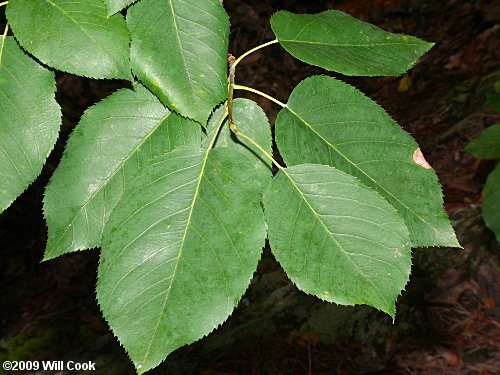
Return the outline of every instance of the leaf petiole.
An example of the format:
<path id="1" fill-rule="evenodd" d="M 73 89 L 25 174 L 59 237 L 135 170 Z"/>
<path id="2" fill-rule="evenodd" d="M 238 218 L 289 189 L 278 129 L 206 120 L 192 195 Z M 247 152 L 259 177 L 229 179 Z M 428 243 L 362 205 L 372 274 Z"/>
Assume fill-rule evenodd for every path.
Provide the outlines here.
<path id="1" fill-rule="evenodd" d="M 9 1 L 5 1 L 0 3 L 0 7 L 3 6 L 7 5 Z"/>
<path id="2" fill-rule="evenodd" d="M 288 106 L 287 105 L 271 96 L 253 88 L 245 86 L 239 85 L 234 85 L 234 89 L 238 89 L 248 91 L 257 94 L 266 98 L 269 100 L 270 100 L 284 108 Z"/>
<path id="3" fill-rule="evenodd" d="M 235 69 L 239 62 L 252 53 L 258 50 L 268 46 L 274 44 L 278 43 L 278 40 L 276 38 L 275 40 L 265 43 L 254 48 L 246 52 L 237 59 L 235 61 L 232 65 L 233 69 L 234 67 Z"/>
<path id="4" fill-rule="evenodd" d="M 2 40 L 0 48 L 0 67 L 2 63 L 2 56 L 5 43 L 5 40 L 8 32 L 9 26 L 9 24 L 7 23 L 3 34 L 2 36 Z"/>
<path id="5" fill-rule="evenodd" d="M 216 140 L 218 134 L 225 120 L 228 115 L 228 110 L 226 107 L 226 110 L 222 116 L 221 117 L 214 130 L 214 133 L 209 145 L 208 144 L 207 151 L 207 152 L 212 149 L 213 146 Z"/>
<path id="6" fill-rule="evenodd" d="M 232 132 L 244 138 L 250 142 L 256 147 L 268 158 L 269 158 L 276 167 L 281 170 L 283 168 L 268 152 L 253 139 L 249 136 L 237 129 L 235 124 L 234 123 L 230 123 L 230 128 Z"/>

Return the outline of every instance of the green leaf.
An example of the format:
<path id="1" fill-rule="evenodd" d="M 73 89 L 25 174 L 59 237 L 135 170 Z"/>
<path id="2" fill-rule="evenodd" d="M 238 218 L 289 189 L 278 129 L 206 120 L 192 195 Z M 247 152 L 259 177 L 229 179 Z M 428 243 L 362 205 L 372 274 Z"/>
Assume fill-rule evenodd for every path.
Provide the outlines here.
<path id="1" fill-rule="evenodd" d="M 272 138 L 270 126 L 267 116 L 259 105 L 253 101 L 246 99 L 238 98 L 233 101 L 233 118 L 238 129 L 252 138 L 270 154 L 272 154 Z M 240 151 L 254 161 L 256 168 L 260 166 L 266 165 L 270 174 L 271 171 L 271 163 L 267 157 L 252 144 L 248 141 L 235 135 L 229 128 L 229 122 L 227 119 L 220 130 L 215 143 L 215 147 L 228 147 Z M 225 115 L 225 106 L 221 105 L 214 113 L 210 119 L 207 126 L 207 137 L 203 140 L 202 144 L 207 146 L 211 139 L 219 121 L 221 116 Z"/>
<path id="2" fill-rule="evenodd" d="M 126 179 L 126 191 L 112 214 L 106 228 L 98 276 L 97 297 L 104 315 L 113 331 L 127 351 L 140 374 L 156 366 L 171 352 L 181 346 L 191 343 L 209 333 L 227 319 L 246 289 L 259 260 L 266 234 L 264 218 L 260 204 L 263 188 L 259 183 L 261 170 L 255 170 L 245 155 L 228 148 L 220 147 L 208 152 L 201 149 L 181 148 L 152 160 L 150 164 L 141 169 L 133 179 Z"/>
<path id="3" fill-rule="evenodd" d="M 485 129 L 483 133 L 477 138 L 464 148 L 464 150 L 470 153 L 479 158 L 487 159 L 491 159 L 500 158 L 500 124 L 495 124 Z"/>
<path id="4" fill-rule="evenodd" d="M 409 245 L 409 235 L 402 219 L 395 209 L 377 193 L 361 184 L 357 179 L 334 168 L 325 165 L 305 164 L 283 169 L 276 175 L 264 196 L 264 204 L 271 248 L 277 259 L 293 282 L 302 290 L 324 300 L 344 305 L 369 304 L 395 317 L 395 300 L 408 281 L 411 267 L 411 253 Z"/>
<path id="5" fill-rule="evenodd" d="M 139 0 L 104 0 L 105 3 L 108 11 L 107 12 L 108 16 L 110 16 L 124 9 L 134 2 L 135 2 Z"/>
<path id="6" fill-rule="evenodd" d="M 227 61 L 229 26 L 228 16 L 218 0 L 143 0 L 129 8 L 127 15 L 127 22 L 132 34 L 131 55 L 132 70 L 136 76 L 172 110 L 197 121 L 205 125 L 213 108 L 227 98 Z"/>
<path id="7" fill-rule="evenodd" d="M 497 241 L 500 241 L 500 163 L 496 167 L 489 175 L 483 190 L 483 194 L 484 198 L 482 204 L 482 211 L 484 220 L 488 228 L 495 233 Z"/>
<path id="8" fill-rule="evenodd" d="M 355 88 L 333 78 L 322 76 L 314 76 L 303 81 L 295 88 L 286 107 L 280 112 L 276 121 L 276 139 L 280 152 L 288 166 L 306 163 L 324 164 L 333 166 L 360 179 L 365 185 L 376 190 L 396 208 L 404 219 L 410 233 L 412 246 L 459 246 L 452 228 L 443 207 L 442 191 L 436 174 L 425 161 L 415 140 L 399 126 L 382 108 Z"/>
<path id="9" fill-rule="evenodd" d="M 131 79 L 129 56 L 129 47 L 130 41 L 129 34 L 125 21 L 120 14 L 107 18 L 107 13 L 102 0 L 10 0 L 5 13 L 17 39 L 23 48 L 47 65 L 62 71 L 93 78 L 110 78 Z"/>
<path id="10" fill-rule="evenodd" d="M 54 95 L 56 88 L 54 74 L 41 66 L 23 53 L 12 36 L 7 37 L 3 47 L 0 51 L 0 213 L 8 207 L 28 186 L 40 173 L 47 157 L 51 151 L 57 139 L 61 118 L 60 108 L 55 100 Z"/>
<path id="11" fill-rule="evenodd" d="M 135 172 L 152 157 L 180 146 L 191 144 L 198 146 L 201 139 L 201 130 L 199 124 L 170 112 L 145 88 L 137 85 L 134 91 L 123 88 L 86 111 L 80 122 L 71 135 L 62 159 L 46 189 L 44 201 L 44 212 L 48 227 L 48 241 L 44 259 L 50 259 L 68 252 L 96 247 L 100 246 L 102 233 L 105 224 L 111 212 L 121 195 L 123 187 L 123 180 Z"/>
<path id="12" fill-rule="evenodd" d="M 304 14 L 295 14 L 285 11 L 280 11 L 274 14 L 271 19 L 272 28 L 280 43 L 292 56 L 304 62 L 347 75 L 370 76 L 396 76 L 405 72 L 415 64 L 418 58 L 428 51 L 434 45 L 414 37 L 401 34 L 395 34 L 387 32 L 375 26 L 356 19 L 345 13 L 334 10 L 329 10 L 321 13 L 312 15 Z"/>

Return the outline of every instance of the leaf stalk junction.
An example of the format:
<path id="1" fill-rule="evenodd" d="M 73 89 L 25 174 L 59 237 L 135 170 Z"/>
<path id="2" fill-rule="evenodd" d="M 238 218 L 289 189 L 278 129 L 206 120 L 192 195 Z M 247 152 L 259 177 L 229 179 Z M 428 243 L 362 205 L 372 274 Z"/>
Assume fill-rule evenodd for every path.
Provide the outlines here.
<path id="1" fill-rule="evenodd" d="M 230 129 L 233 133 L 242 137 L 247 140 L 260 150 L 279 170 L 284 168 L 260 145 L 256 141 L 246 134 L 240 131 L 236 126 L 233 115 L 233 98 L 235 89 L 245 90 L 259 95 L 283 107 L 287 105 L 271 96 L 253 88 L 245 86 L 237 85 L 235 83 L 236 69 L 237 64 L 247 56 L 256 51 L 267 46 L 278 43 L 277 39 L 258 46 L 246 52 L 237 59 L 233 56 L 229 54 L 228 61 L 229 65 L 228 88 L 227 110 L 226 112 L 228 116 Z M 220 123 L 218 128 L 215 133 L 216 135 L 220 127 Z M 222 119 L 222 122 L 225 118 L 225 114 Z"/>

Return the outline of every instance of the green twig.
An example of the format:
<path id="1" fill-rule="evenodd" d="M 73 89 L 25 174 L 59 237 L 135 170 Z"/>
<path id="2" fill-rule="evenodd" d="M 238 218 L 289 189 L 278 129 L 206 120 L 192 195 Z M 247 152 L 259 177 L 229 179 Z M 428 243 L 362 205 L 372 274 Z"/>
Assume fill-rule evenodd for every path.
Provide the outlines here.
<path id="1" fill-rule="evenodd" d="M 3 6 L 7 5 L 9 1 L 5 1 L 0 3 L 0 7 Z"/>

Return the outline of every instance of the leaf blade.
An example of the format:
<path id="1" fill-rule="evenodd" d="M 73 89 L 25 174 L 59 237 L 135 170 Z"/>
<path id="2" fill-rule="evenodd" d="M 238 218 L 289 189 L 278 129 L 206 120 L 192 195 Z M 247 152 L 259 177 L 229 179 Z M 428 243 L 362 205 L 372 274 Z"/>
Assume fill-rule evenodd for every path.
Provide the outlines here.
<path id="1" fill-rule="evenodd" d="M 464 150 L 470 153 L 479 158 L 487 159 L 491 159 L 500 158 L 500 124 L 495 124 L 485 129 L 481 135 L 474 140 L 465 147 Z"/>
<path id="2" fill-rule="evenodd" d="M 259 105 L 253 101 L 241 98 L 233 99 L 233 117 L 238 129 L 252 138 L 270 154 L 272 154 L 272 136 L 269 122 L 267 116 Z M 219 131 L 214 147 L 227 147 L 238 150 L 246 155 L 251 159 L 255 161 L 256 166 L 267 166 L 268 171 L 271 172 L 271 163 L 268 158 L 249 141 L 236 136 L 229 128 L 229 121 L 227 118 Z M 226 108 L 223 104 L 214 112 L 207 125 L 207 135 L 201 144 L 207 147 L 216 129 L 221 116 L 223 116 Z"/>
<path id="3" fill-rule="evenodd" d="M 420 159 L 415 158 L 419 150 L 417 143 L 377 104 L 356 89 L 331 77 L 315 76 L 302 81 L 293 91 L 286 107 L 280 112 L 276 121 L 276 142 L 286 164 L 290 166 L 305 163 L 315 163 L 333 166 L 360 179 L 362 183 L 374 189 L 390 202 L 402 215 L 410 232 L 412 246 L 445 246 L 460 247 L 443 207 L 442 191 L 435 172 Z"/>
<path id="4" fill-rule="evenodd" d="M 427 52 L 434 45 L 414 37 L 386 32 L 375 26 L 356 19 L 345 13 L 334 10 L 328 10 L 321 13 L 312 15 L 304 14 L 295 14 L 285 11 L 280 11 L 274 14 L 271 19 L 271 26 L 280 43 L 291 55 L 304 62 L 347 75 L 370 76 L 377 76 L 381 75 L 392 76 L 400 75 L 412 67 L 420 56 Z"/>
<path id="5" fill-rule="evenodd" d="M 498 242 L 500 242 L 500 162 L 488 176 L 483 191 L 484 198 L 481 205 L 482 209 L 483 217 L 487 227 L 494 233 Z"/>
<path id="6" fill-rule="evenodd" d="M 54 96 L 56 88 L 54 74 L 41 66 L 22 52 L 13 37 L 7 37 L 1 54 L 0 69 L 0 127 L 0 213 L 7 208 L 29 185 L 40 173 L 47 157 L 52 150 L 57 139 L 61 120 L 61 112 Z"/>
<path id="7" fill-rule="evenodd" d="M 369 304 L 395 317 L 395 300 L 408 281 L 411 264 L 411 254 L 409 244 L 409 235 L 402 219 L 393 207 L 377 193 L 365 187 L 355 178 L 332 167 L 314 164 L 303 164 L 283 169 L 276 175 L 264 196 L 264 204 L 272 250 L 292 281 L 302 290 L 328 301 L 346 305 Z"/>
<path id="8" fill-rule="evenodd" d="M 129 34 L 125 21 L 120 14 L 108 18 L 103 2 L 99 0 L 83 0 L 76 2 L 69 0 L 13 0 L 7 5 L 6 14 L 15 35 L 21 46 L 38 59 L 49 66 L 67 72 L 92 78 L 108 78 L 131 79 L 129 56 Z"/>
<path id="9" fill-rule="evenodd" d="M 104 0 L 106 4 L 107 10 L 107 15 L 110 16 L 124 9 L 133 3 L 137 1 L 138 0 Z"/>
<path id="10" fill-rule="evenodd" d="M 165 109 L 157 99 L 146 89 L 138 85 L 134 90 L 122 89 L 87 110 L 70 137 L 63 158 L 47 186 L 44 199 L 44 214 L 48 228 L 48 241 L 44 259 L 51 259 L 68 252 L 92 248 L 100 246 L 102 233 L 105 223 L 122 192 L 124 176 L 134 173 L 143 164 L 152 157 L 180 146 L 191 144 L 198 145 L 201 138 L 201 131 L 198 124 L 183 118 Z"/>
<path id="11" fill-rule="evenodd" d="M 227 98 L 227 55 L 229 28 L 228 16 L 218 0 L 190 0 L 186 1 L 174 0 L 143 0 L 130 8 L 127 15 L 127 22 L 132 33 L 131 55 L 132 69 L 135 75 L 166 105 L 172 110 L 197 121 L 204 125 L 215 106 Z"/>
<path id="12" fill-rule="evenodd" d="M 114 332 L 127 350 L 140 374 L 158 365 L 170 352 L 207 334 L 226 319 L 247 287 L 258 261 L 265 238 L 265 227 L 260 200 L 262 185 L 252 183 L 254 168 L 245 156 L 227 148 L 219 148 L 208 151 L 200 149 L 181 148 L 152 160 L 129 184 L 122 200 L 113 213 L 106 230 L 107 234 L 101 255 L 97 294 L 103 313 Z"/>

